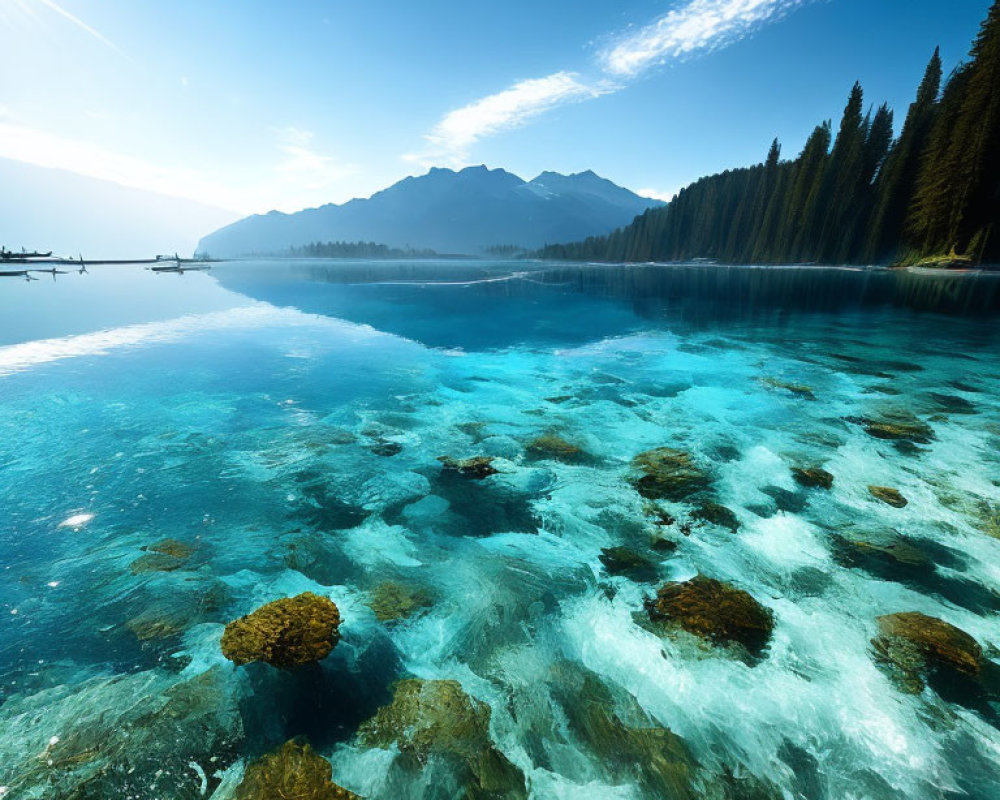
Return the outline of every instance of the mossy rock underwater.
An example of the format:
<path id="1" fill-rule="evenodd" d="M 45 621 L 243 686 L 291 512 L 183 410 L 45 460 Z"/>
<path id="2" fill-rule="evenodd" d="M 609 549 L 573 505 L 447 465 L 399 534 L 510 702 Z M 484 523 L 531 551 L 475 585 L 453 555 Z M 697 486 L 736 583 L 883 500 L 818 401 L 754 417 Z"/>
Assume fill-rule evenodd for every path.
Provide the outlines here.
<path id="1" fill-rule="evenodd" d="M 533 439 L 526 446 L 526 453 L 530 458 L 540 460 L 554 460 L 569 463 L 575 463 L 585 459 L 587 454 L 580 447 L 553 433 L 547 433 Z"/>
<path id="2" fill-rule="evenodd" d="M 827 471 L 821 468 L 812 468 L 792 467 L 792 475 L 794 479 L 798 484 L 808 488 L 816 488 L 831 489 L 834 481 L 834 476 Z"/>
<path id="3" fill-rule="evenodd" d="M 337 606 L 328 598 L 307 592 L 294 597 L 276 600 L 227 625 L 220 644 L 224 656 L 238 665 L 261 661 L 282 669 L 288 669 L 322 660 L 328 656 L 339 640 L 339 627 L 341 620 Z"/>
<path id="4" fill-rule="evenodd" d="M 481 480 L 500 472 L 492 465 L 493 459 L 490 457 L 480 456 L 463 459 L 455 459 L 449 456 L 442 456 L 437 459 L 443 466 L 444 470 L 457 473 L 465 477 L 475 480 Z"/>
<path id="5" fill-rule="evenodd" d="M 700 504 L 691 515 L 691 518 L 698 521 L 705 522 L 725 528 L 734 533 L 738 532 L 741 524 L 735 513 L 727 507 L 715 502 L 707 501 Z"/>
<path id="6" fill-rule="evenodd" d="M 446 761 L 464 789 L 463 800 L 527 800 L 524 774 L 496 748 L 489 736 L 491 707 L 467 695 L 457 681 L 407 679 L 395 684 L 392 703 L 378 710 L 375 716 L 360 727 L 358 736 L 361 746 L 389 750 L 397 747 L 399 754 L 393 765 L 405 771 L 422 770 L 434 759 Z"/>
<path id="7" fill-rule="evenodd" d="M 235 794 L 234 800 L 363 800 L 359 796 L 331 782 L 332 768 L 328 761 L 315 753 L 309 744 L 293 740 L 249 765 Z"/>
<path id="8" fill-rule="evenodd" d="M 632 467 L 638 474 L 632 481 L 633 485 L 642 497 L 649 500 L 660 500 L 681 501 L 709 487 L 710 483 L 709 475 L 697 465 L 689 453 L 671 448 L 663 447 L 641 453 L 632 460 Z"/>
<path id="9" fill-rule="evenodd" d="M 609 576 L 625 576 L 637 582 L 651 582 L 657 579 L 658 568 L 656 563 L 642 554 L 624 546 L 617 546 L 602 549 L 599 559 Z"/>
<path id="10" fill-rule="evenodd" d="M 914 417 L 908 416 L 892 416 L 881 419 L 866 419 L 862 420 L 866 433 L 874 438 L 892 441 L 903 441 L 920 444 L 927 444 L 934 438 L 933 429 L 925 423 Z"/>
<path id="11" fill-rule="evenodd" d="M 423 589 L 413 587 L 394 581 L 384 581 L 376 586 L 372 591 L 371 598 L 367 604 L 373 611 L 379 622 L 388 623 L 408 618 L 431 606 L 433 602 L 431 595 Z"/>
<path id="12" fill-rule="evenodd" d="M 646 602 L 646 609 L 651 622 L 677 626 L 690 633 L 716 644 L 739 644 L 753 655 L 759 655 L 769 643 L 774 627 L 773 612 L 761 604 L 748 593 L 721 581 L 699 575 L 686 582 L 666 584 L 658 590 L 656 597 Z"/>
<path id="13" fill-rule="evenodd" d="M 940 676 L 953 681 L 965 682 L 977 680 L 984 664 L 982 648 L 968 633 L 945 621 L 917 612 L 903 612 L 878 617 L 879 634 L 872 641 L 876 662 L 889 670 L 890 675 L 901 690 L 911 693 L 922 691 L 928 678 Z"/>
<path id="14" fill-rule="evenodd" d="M 875 498 L 886 504 L 896 508 L 902 508 L 908 505 L 908 500 L 902 495 L 898 489 L 890 487 L 872 485 L 868 487 L 869 493 Z"/>

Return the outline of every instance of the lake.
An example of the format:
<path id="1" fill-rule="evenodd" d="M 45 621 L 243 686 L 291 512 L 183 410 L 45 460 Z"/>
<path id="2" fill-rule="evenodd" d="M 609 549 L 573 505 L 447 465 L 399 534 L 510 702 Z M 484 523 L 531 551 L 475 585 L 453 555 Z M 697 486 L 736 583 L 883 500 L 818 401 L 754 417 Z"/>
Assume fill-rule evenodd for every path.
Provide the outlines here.
<path id="1" fill-rule="evenodd" d="M 330 761 L 333 782 L 365 798 L 621 798 L 803 798 L 909 800 L 1000 797 L 1000 275 L 686 265 L 611 266 L 455 260 L 382 262 L 245 262 L 176 275 L 111 265 L 30 282 L 0 278 L 0 798 L 236 798 L 245 765 L 297 736 Z M 294 670 L 230 663 L 219 648 L 224 625 L 272 601 L 309 592 L 336 602 L 341 638 L 328 659 Z"/>

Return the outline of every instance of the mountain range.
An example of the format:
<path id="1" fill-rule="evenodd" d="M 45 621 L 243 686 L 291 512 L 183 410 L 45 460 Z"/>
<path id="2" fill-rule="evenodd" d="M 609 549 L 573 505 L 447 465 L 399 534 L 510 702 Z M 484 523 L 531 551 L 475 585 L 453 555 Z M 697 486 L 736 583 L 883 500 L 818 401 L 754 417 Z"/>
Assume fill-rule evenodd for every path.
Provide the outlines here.
<path id="1" fill-rule="evenodd" d="M 206 229 L 224 224 L 238 217 L 236 213 L 196 202 L 132 188 L 67 171 L 0 158 L 0 182 L 5 190 L 0 196 L 0 244 L 12 250 L 54 251 L 58 255 L 75 257 L 81 253 L 88 258 L 148 258 L 159 253 L 191 253 L 199 237 Z"/>
<path id="2" fill-rule="evenodd" d="M 607 233 L 628 223 L 649 208 L 662 205 L 661 201 L 642 197 L 590 171 L 569 175 L 545 171 L 530 182 L 504 170 L 478 166 L 455 171 L 436 167 L 423 176 L 407 178 L 365 199 L 355 199 L 340 205 L 330 204 L 289 214 L 274 211 L 241 219 L 203 238 L 197 249 L 214 257 L 232 257 L 257 254 L 281 254 L 314 242 L 370 241 L 396 248 L 434 251 L 444 254 L 481 254 L 491 247 L 512 246 L 531 250 L 555 242 L 571 241 Z"/>

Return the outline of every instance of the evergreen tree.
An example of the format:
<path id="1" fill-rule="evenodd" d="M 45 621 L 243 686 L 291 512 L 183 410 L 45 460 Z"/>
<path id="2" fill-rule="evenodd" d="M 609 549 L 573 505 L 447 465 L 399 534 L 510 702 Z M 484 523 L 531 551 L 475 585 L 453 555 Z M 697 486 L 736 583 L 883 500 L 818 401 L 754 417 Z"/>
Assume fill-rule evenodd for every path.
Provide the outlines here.
<path id="1" fill-rule="evenodd" d="M 628 226 L 605 237 L 593 237 L 581 243 L 545 247 L 542 257 L 620 260 L 683 260 L 701 257 L 736 263 L 859 263 L 964 252 L 974 260 L 1000 259 L 1000 0 L 995 0 L 973 45 L 969 62 L 955 69 L 941 93 L 942 64 L 938 50 L 932 56 L 897 141 L 893 144 L 893 113 L 885 104 L 864 115 L 861 83 L 853 86 L 835 138 L 829 120 L 815 129 L 796 160 L 782 162 L 780 144 L 775 139 L 764 163 L 703 178 L 682 190 L 668 206 L 647 211 Z"/>
<path id="2" fill-rule="evenodd" d="M 926 70 L 915 100 L 910 107 L 899 138 L 892 149 L 880 174 L 876 192 L 876 204 L 869 228 L 863 255 L 864 260 L 875 262 L 895 258 L 902 239 L 903 225 L 915 191 L 921 155 L 924 151 L 935 119 L 942 77 L 942 65 L 939 48 L 936 48 Z"/>

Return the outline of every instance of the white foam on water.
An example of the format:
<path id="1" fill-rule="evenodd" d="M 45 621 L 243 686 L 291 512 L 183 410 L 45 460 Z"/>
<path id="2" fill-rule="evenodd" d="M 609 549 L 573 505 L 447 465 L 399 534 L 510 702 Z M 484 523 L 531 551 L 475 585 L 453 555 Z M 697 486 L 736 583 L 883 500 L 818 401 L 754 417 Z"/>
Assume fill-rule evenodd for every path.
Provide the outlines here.
<path id="1" fill-rule="evenodd" d="M 67 527 L 78 528 L 83 526 L 90 522 L 95 517 L 95 513 L 85 512 L 79 512 L 81 513 L 74 514 L 59 523 L 58 527 Z"/>

